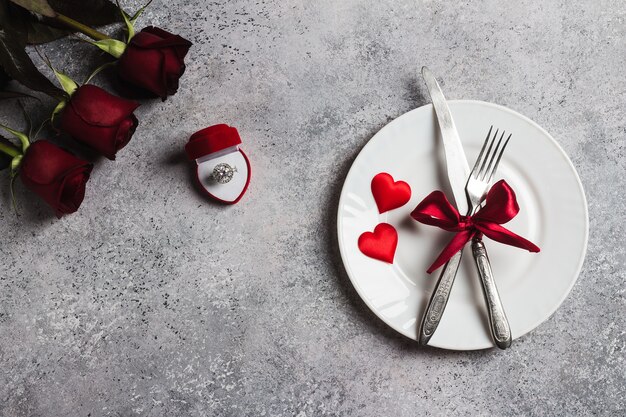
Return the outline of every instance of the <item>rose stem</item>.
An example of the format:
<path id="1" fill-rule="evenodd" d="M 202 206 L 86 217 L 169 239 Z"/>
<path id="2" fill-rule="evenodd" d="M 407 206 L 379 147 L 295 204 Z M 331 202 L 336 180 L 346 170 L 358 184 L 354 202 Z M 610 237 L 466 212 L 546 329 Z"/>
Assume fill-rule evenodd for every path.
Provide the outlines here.
<path id="1" fill-rule="evenodd" d="M 19 150 L 15 147 L 11 145 L 6 143 L 0 142 L 0 151 L 3 152 L 13 158 L 21 154 Z"/>
<path id="2" fill-rule="evenodd" d="M 102 40 L 109 39 L 109 36 L 102 33 L 71 18 L 61 14 L 57 13 L 55 19 L 69 27 L 78 31 L 86 35 L 95 40 Z"/>

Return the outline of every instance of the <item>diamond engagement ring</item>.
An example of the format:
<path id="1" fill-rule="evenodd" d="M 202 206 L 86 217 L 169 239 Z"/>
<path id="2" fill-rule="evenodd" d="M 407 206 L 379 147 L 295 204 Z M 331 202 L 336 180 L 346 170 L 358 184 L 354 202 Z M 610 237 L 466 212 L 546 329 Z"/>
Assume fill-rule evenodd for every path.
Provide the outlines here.
<path id="1" fill-rule="evenodd" d="M 210 178 L 220 184 L 225 184 L 231 181 L 233 177 L 235 172 L 237 172 L 237 168 L 229 165 L 225 163 L 221 163 L 216 165 L 211 173 Z"/>

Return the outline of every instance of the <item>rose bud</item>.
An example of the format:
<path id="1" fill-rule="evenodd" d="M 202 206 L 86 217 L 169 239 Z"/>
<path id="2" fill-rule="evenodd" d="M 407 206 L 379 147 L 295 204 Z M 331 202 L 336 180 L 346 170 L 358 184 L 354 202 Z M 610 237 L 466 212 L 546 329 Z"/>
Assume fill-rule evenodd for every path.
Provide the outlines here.
<path id="1" fill-rule="evenodd" d="M 164 101 L 168 95 L 174 95 L 178 89 L 179 81 L 185 70 L 184 58 L 192 44 L 188 40 L 156 27 L 147 27 L 132 37 L 124 52 L 118 60 L 118 73 L 123 80 L 156 94 Z"/>
<path id="2" fill-rule="evenodd" d="M 21 162 L 20 169 L 20 177 L 24 185 L 39 196 L 54 209 L 58 217 L 75 212 L 82 203 L 85 192 L 85 185 L 89 178 L 93 165 L 73 155 L 52 143 L 46 140 L 39 140 L 29 146 Z"/>
<path id="3" fill-rule="evenodd" d="M 87 84 L 78 88 L 72 95 L 61 116 L 60 128 L 75 139 L 91 147 L 109 159 L 114 161 L 116 153 L 128 143 L 136 129 L 138 121 L 133 112 L 140 105 L 138 103 L 115 96 L 96 86 Z"/>

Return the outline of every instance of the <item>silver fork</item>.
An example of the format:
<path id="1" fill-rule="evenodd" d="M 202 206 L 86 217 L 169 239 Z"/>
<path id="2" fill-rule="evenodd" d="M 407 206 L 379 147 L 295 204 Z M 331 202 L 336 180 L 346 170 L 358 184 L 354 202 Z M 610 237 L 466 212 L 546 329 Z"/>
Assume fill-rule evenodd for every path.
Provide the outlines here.
<path id="1" fill-rule="evenodd" d="M 499 130 L 491 137 L 493 126 L 491 126 L 489 132 L 468 180 L 466 187 L 470 215 L 475 214 L 482 204 L 493 181 L 494 176 L 505 149 L 512 135 L 511 133 L 504 141 L 505 131 L 501 133 L 499 140 L 497 140 Z M 472 240 L 472 251 L 480 278 L 487 306 L 490 327 L 492 335 L 497 346 L 502 349 L 510 347 L 512 340 L 510 327 L 503 308 L 494 279 L 484 243 L 481 238 L 477 237 Z"/>
<path id="2" fill-rule="evenodd" d="M 504 140 L 505 134 L 504 130 L 497 141 L 499 130 L 492 136 L 493 126 L 491 126 L 475 164 L 469 176 L 465 189 L 469 207 L 468 216 L 475 214 L 479 209 L 487 194 L 504 151 L 512 135 L 511 134 Z M 486 251 L 481 239 L 473 239 L 472 244 L 473 253 L 480 277 L 483 290 L 487 304 L 490 327 L 495 342 L 498 347 L 505 349 L 511 345 L 511 333 L 495 284 Z M 427 344 L 438 326 L 449 297 L 456 272 L 456 268 L 448 269 L 447 263 L 437 283 L 423 317 L 419 336 L 420 344 Z M 458 267 L 462 253 L 461 249 L 453 258 L 457 257 L 456 262 L 448 261 Z"/>

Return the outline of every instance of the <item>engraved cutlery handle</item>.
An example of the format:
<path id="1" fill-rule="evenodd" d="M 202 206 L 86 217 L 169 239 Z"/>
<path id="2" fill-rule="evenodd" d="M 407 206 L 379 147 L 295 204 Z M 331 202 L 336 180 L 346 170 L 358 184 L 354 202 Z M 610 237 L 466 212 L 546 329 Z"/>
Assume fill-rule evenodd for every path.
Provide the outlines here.
<path id="1" fill-rule="evenodd" d="M 441 319 L 450 295 L 450 294 L 462 256 L 462 250 L 459 250 L 448 262 L 443 268 L 432 294 L 429 302 L 425 311 L 419 331 L 419 343 L 426 346 L 434 333 Z"/>
<path id="2" fill-rule="evenodd" d="M 481 239 L 472 239 L 472 250 L 480 278 L 487 306 L 490 326 L 493 337 L 496 344 L 500 349 L 505 349 L 511 346 L 512 341 L 511 330 L 502 305 L 493 276 L 492 270 L 490 265 L 485 246 Z"/>

